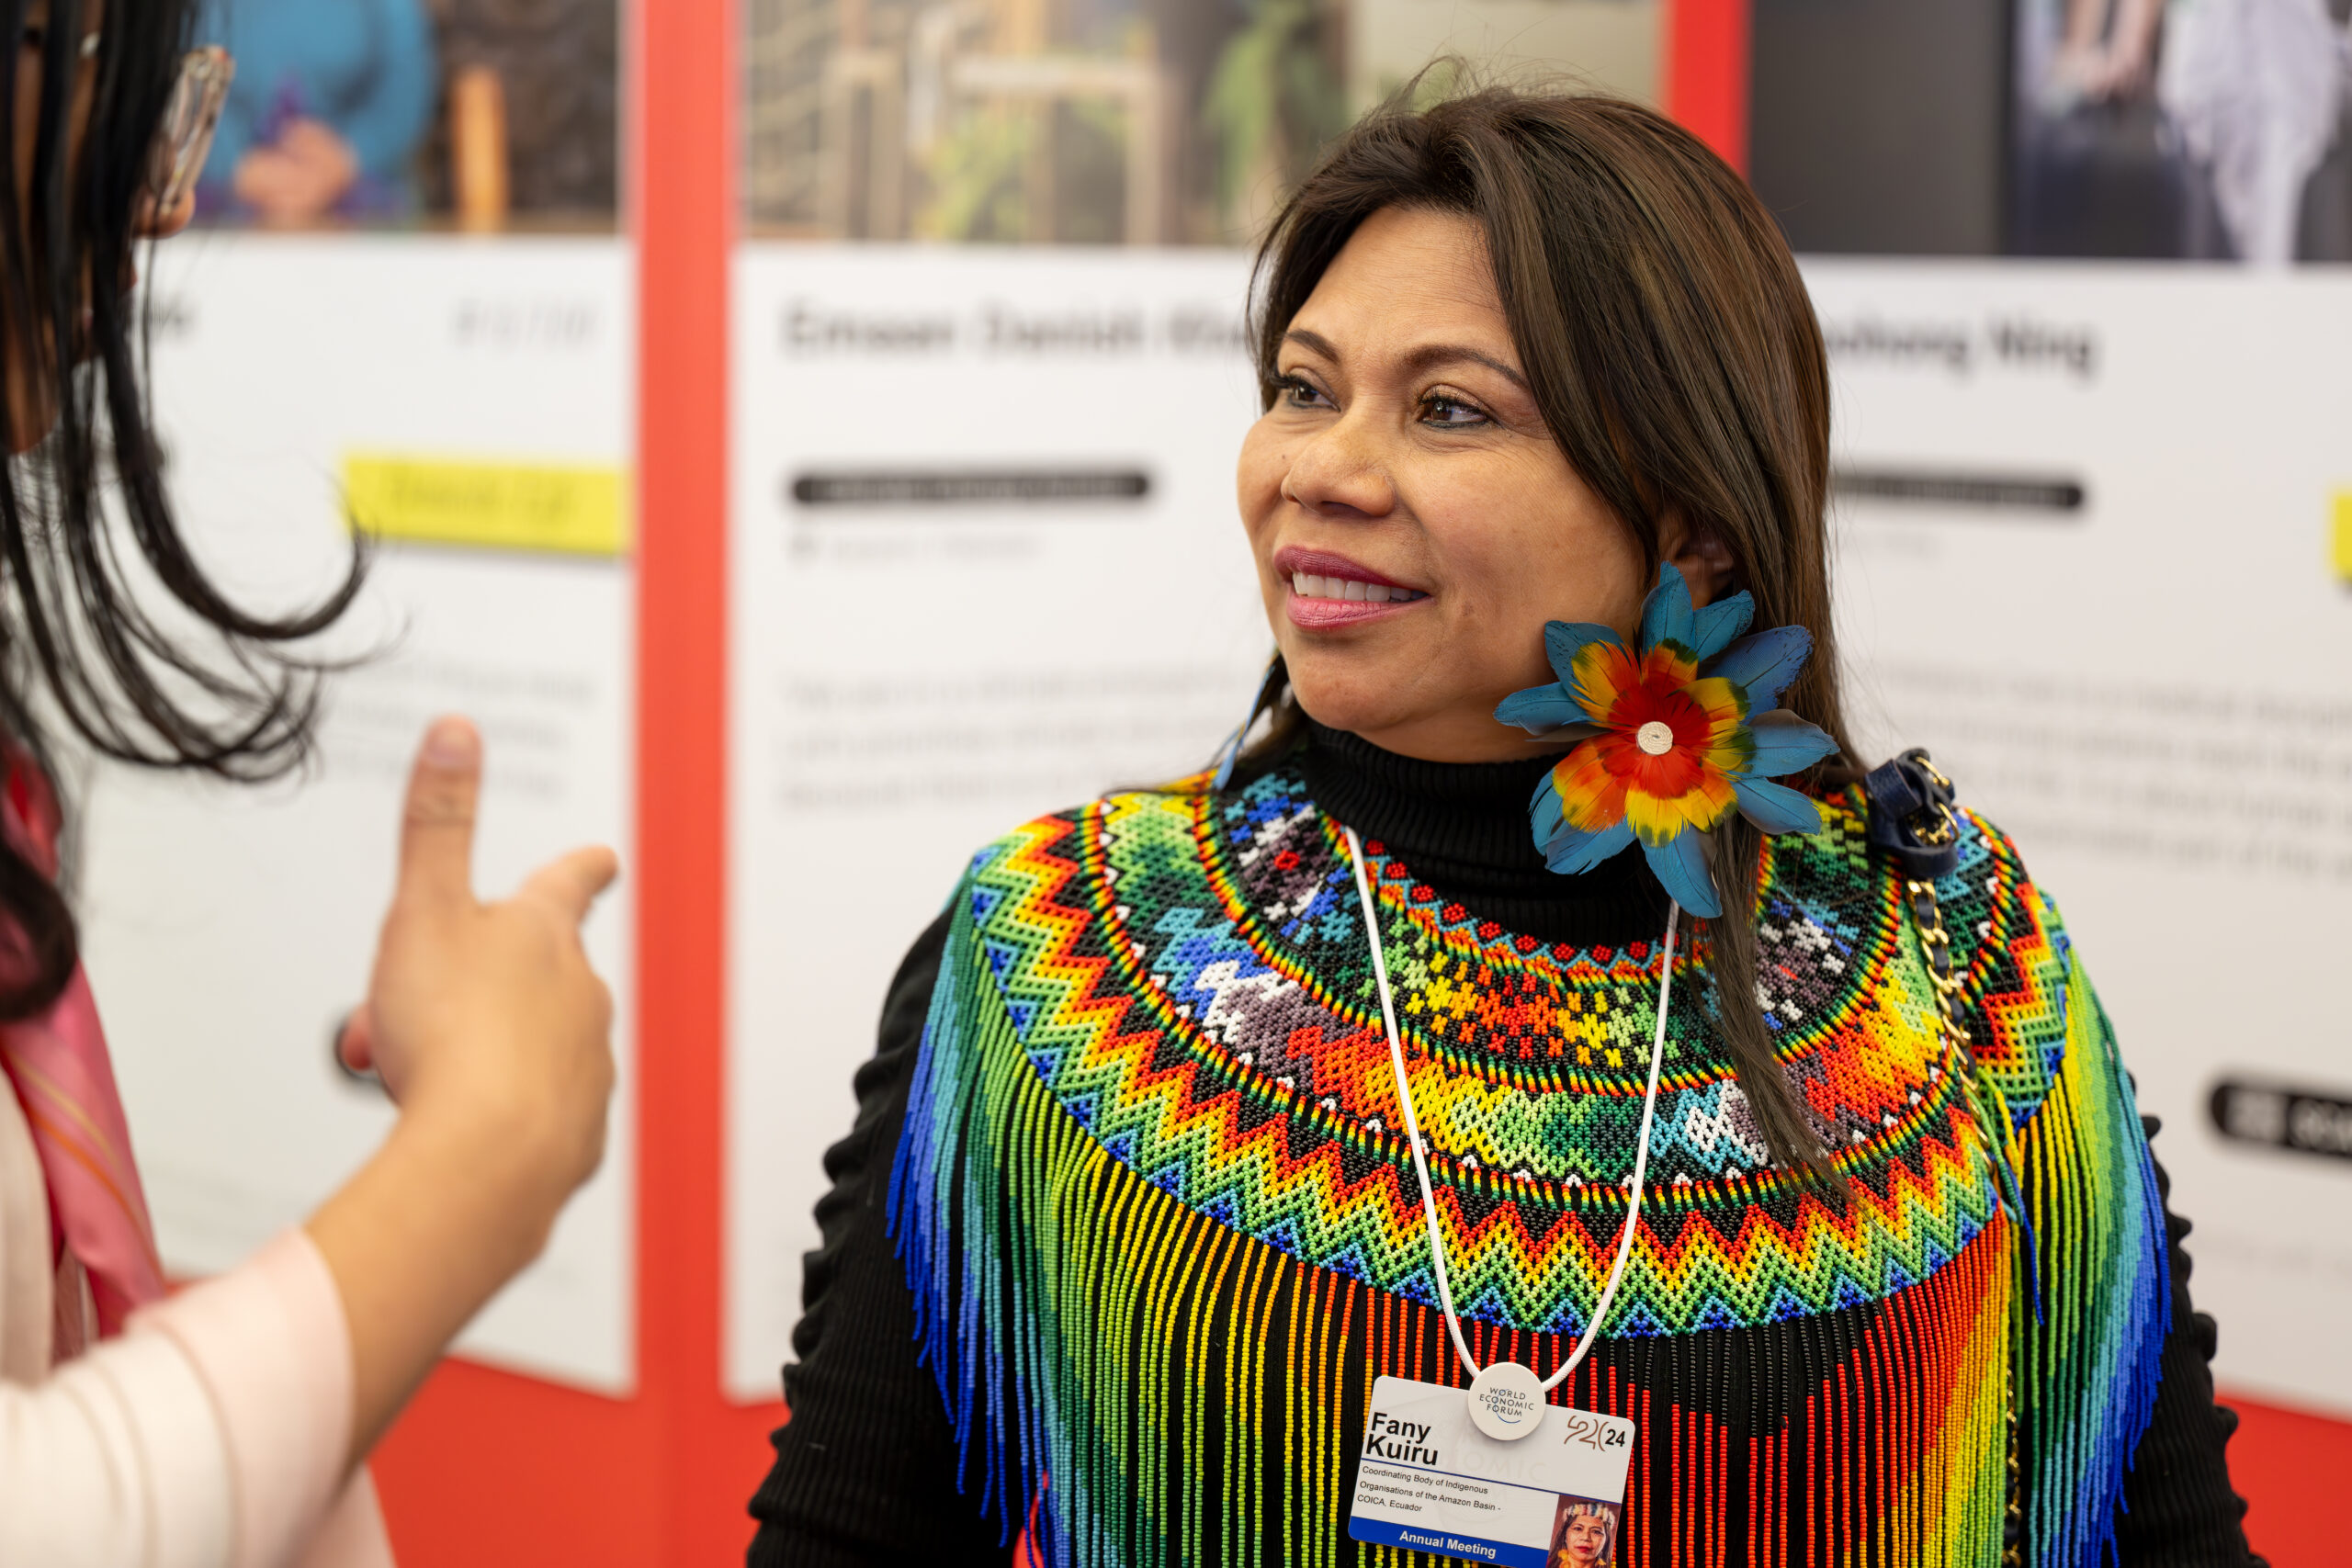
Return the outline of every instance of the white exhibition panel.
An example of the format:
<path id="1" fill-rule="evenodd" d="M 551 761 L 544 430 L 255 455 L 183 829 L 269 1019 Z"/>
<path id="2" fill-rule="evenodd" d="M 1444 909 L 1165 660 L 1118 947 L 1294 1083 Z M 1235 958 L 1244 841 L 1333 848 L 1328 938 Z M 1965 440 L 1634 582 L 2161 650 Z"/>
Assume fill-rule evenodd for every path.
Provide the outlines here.
<path id="1" fill-rule="evenodd" d="M 87 793 L 81 895 L 87 959 L 107 1022 L 166 1260 L 187 1273 L 223 1269 L 304 1214 L 368 1156 L 392 1120 L 379 1091 L 345 1080 L 329 1061 L 330 1031 L 364 995 L 377 928 L 391 889 L 400 800 L 410 754 L 430 716 L 457 710 L 480 721 L 489 751 L 475 877 L 484 893 L 503 894 L 534 865 L 581 841 L 630 848 L 634 587 L 627 561 L 389 545 L 380 549 L 370 587 L 332 647 L 374 657 L 331 682 L 318 761 L 306 775 L 256 790 L 102 769 Z M 345 547 L 341 464 L 354 450 L 447 461 L 626 468 L 634 444 L 633 260 L 621 240 L 469 240 L 401 236 L 267 237 L 196 233 L 164 248 L 158 281 L 153 394 L 184 523 L 232 587 L 278 608 L 331 586 Z M 588 947 L 615 994 L 622 1077 L 604 1169 L 566 1212 L 543 1258 L 494 1302 L 459 1343 L 465 1354 L 616 1395 L 634 1382 L 630 896 L 626 879 L 591 919 Z"/>
<path id="2" fill-rule="evenodd" d="M 2194 1222 L 2195 1299 L 2221 1323 L 2216 1376 L 2227 1386 L 2335 1416 L 2352 1415 L 2352 1164 L 2221 1135 L 2208 1107 L 2218 1081 L 2271 1083 L 2347 1096 L 2344 944 L 2352 927 L 2352 591 L 2330 567 L 2334 497 L 2352 485 L 2352 276 L 2335 269 L 2268 274 L 2194 266 L 1811 262 L 1805 270 L 1831 345 L 1838 464 L 1879 480 L 1838 505 L 1839 607 L 1852 714 L 1865 747 L 1930 746 L 1962 795 L 2017 839 L 2035 879 L 2057 899 L 2152 1113 L 2177 1207 Z M 2078 507 L 1982 504 L 1986 477 L 2081 486 Z M 1975 485 L 1977 502 L 1888 499 L 1907 476 Z"/>
<path id="3" fill-rule="evenodd" d="M 1929 745 L 1973 804 L 2016 835 L 2038 880 L 2058 898 L 2154 1113 L 2178 1207 L 2196 1222 L 2197 1302 L 2222 1320 L 2220 1377 L 2229 1386 L 2330 1413 L 2352 1412 L 2352 1354 L 2335 1332 L 2352 1292 L 2346 1164 L 2221 1137 L 2207 1105 L 2223 1077 L 2326 1089 L 2346 1081 L 2335 984 L 2352 904 L 2352 592 L 2330 568 L 2329 536 L 2352 422 L 2352 277 L 2182 267 L 1813 261 L 1806 269 L 1831 344 L 1840 468 L 1977 498 L 1927 501 L 1848 492 L 1836 507 L 1840 629 L 1853 724 L 1866 751 Z M 827 1147 L 850 1123 L 849 1075 L 868 1052 L 887 979 L 974 847 L 1032 813 L 1193 763 L 1234 719 L 1268 643 L 1233 520 L 1231 462 L 1253 403 L 1244 358 L 1168 327 L 1240 310 L 1246 263 L 1233 256 L 750 247 L 738 261 L 732 637 L 728 1390 L 741 1398 L 775 1396 Z M 827 507 L 792 498 L 806 475 L 1117 463 L 1149 470 L 1148 505 Z M 2075 487 L 2080 505 L 2015 504 Z"/>
<path id="4" fill-rule="evenodd" d="M 743 247 L 736 263 L 732 649 L 727 1391 L 743 1400 L 775 1398 L 823 1181 L 821 1153 L 850 1129 L 853 1071 L 872 1052 L 885 988 L 906 949 L 939 910 L 971 852 L 1018 823 L 1124 784 L 1170 778 L 1201 766 L 1245 708 L 1272 645 L 1233 502 L 1234 458 L 1257 402 L 1240 333 L 1249 265 L 1234 253 L 855 248 L 775 243 Z M 1122 477 L 1141 495 L 1007 502 L 973 494 L 975 474 L 1116 491 Z"/>

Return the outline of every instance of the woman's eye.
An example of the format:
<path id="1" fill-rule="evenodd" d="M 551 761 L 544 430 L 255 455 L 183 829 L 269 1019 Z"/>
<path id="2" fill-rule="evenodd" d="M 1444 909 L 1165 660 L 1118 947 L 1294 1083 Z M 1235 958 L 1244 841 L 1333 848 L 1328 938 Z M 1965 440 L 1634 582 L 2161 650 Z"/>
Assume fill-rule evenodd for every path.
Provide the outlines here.
<path id="1" fill-rule="evenodd" d="M 1320 391 L 1310 383 L 1300 378 L 1294 376 L 1283 378 L 1279 384 L 1281 395 L 1284 403 L 1295 408 L 1310 408 L 1328 405 L 1328 400 Z"/>
<path id="2" fill-rule="evenodd" d="M 1422 423 L 1446 427 L 1469 427 L 1489 423 L 1487 414 L 1465 400 L 1442 393 L 1433 393 L 1424 399 L 1421 407 Z"/>

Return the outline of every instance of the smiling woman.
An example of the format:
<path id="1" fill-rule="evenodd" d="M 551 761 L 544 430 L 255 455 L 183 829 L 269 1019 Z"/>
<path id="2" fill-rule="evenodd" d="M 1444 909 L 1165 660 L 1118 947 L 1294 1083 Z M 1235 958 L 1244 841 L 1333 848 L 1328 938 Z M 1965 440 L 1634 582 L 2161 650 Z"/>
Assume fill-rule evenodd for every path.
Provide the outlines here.
<path id="1" fill-rule="evenodd" d="M 2000 836 L 1917 754 L 1862 774 L 1839 711 L 1825 524 L 1829 400 L 1821 333 L 1779 231 L 1732 170 L 1662 116 L 1609 98 L 1489 91 L 1374 115 L 1336 143 L 1282 213 L 1261 257 L 1256 353 L 1264 407 L 1239 456 L 1237 497 L 1278 654 L 1236 747 L 1216 773 L 1034 821 L 983 851 L 895 981 L 827 1201 L 753 1562 L 1002 1562 L 1019 1549 L 1083 1563 L 1342 1562 L 1409 1539 L 1487 1562 L 2245 1562 L 2206 1355 L 2127 1076 L 2055 909 Z M 1578 1511 L 1425 1508 L 1385 1446 L 1377 1485 L 1357 1488 L 1370 1400 L 1399 1386 L 1495 1450 L 1535 1398 L 1629 1419 L 1637 1435 L 1576 1487 Z M 1483 1450 L 1428 1461 L 1456 1482 L 1508 1463 Z"/>

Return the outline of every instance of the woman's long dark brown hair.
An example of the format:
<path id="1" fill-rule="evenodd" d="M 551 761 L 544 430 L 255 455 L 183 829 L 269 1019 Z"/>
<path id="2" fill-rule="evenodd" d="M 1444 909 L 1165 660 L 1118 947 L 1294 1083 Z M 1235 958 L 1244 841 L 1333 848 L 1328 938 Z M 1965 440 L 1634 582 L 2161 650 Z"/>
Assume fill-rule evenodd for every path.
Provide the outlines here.
<path id="1" fill-rule="evenodd" d="M 114 286 L 130 276 L 151 149 L 195 25 L 196 0 L 107 0 L 95 56 L 85 63 L 82 41 L 100 17 L 93 0 L 49 0 L 45 28 L 29 28 L 30 0 L 0 0 L 0 39 L 20 52 L 0 73 L 0 128 L 17 124 L 17 57 L 39 51 L 40 95 L 29 182 L 18 182 L 15 159 L 0 159 L 0 353 L 48 402 L 55 419 L 38 448 L 0 467 L 0 742 L 48 766 L 47 731 L 61 728 L 96 753 L 135 765 L 252 780 L 284 773 L 307 755 L 322 670 L 288 649 L 332 625 L 356 594 L 366 559 L 356 552 L 345 578 L 312 608 L 277 617 L 237 605 L 206 571 L 177 524 L 164 484 L 143 380 L 142 296 Z M 39 1014 L 64 988 L 78 960 L 74 921 L 62 894 L 23 849 L 0 834 L 0 1021 Z M 88 127 L 76 149 L 70 111 L 83 73 L 92 81 Z"/>
<path id="2" fill-rule="evenodd" d="M 1276 397 L 1280 347 L 1289 324 L 1358 226 L 1386 207 L 1458 213 L 1479 223 L 1519 357 L 1549 429 L 1572 467 L 1640 544 L 1655 578 L 1663 521 L 1671 515 L 1725 547 L 1760 626 L 1801 625 L 1812 632 L 1816 651 L 1784 703 L 1847 745 L 1837 671 L 1827 559 L 1828 390 L 1825 345 L 1799 272 L 1775 221 L 1738 175 L 1695 137 L 1662 115 L 1622 99 L 1489 87 L 1416 108 L 1409 87 L 1336 141 L 1286 204 L 1257 256 L 1253 350 L 1265 405 Z M 1759 953 L 1754 915 L 1762 837 L 1738 816 L 1713 834 L 1714 874 L 1728 910 L 1750 916 L 1709 921 L 1717 1023 L 1776 1163 L 1830 1173 L 1820 1136 L 1779 1066 L 1753 980 Z M 1280 671 L 1269 682 L 1275 728 L 1250 752 L 1260 759 L 1288 743 L 1299 719 Z M 1843 782 L 1851 770 L 1832 763 L 1819 782 Z"/>

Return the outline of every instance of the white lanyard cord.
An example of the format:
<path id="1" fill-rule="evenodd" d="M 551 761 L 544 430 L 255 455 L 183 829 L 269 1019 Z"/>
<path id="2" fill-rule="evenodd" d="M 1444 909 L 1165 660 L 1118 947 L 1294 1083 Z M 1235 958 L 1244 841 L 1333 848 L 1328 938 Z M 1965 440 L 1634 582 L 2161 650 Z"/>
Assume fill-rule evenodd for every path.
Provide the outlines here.
<path id="1" fill-rule="evenodd" d="M 1475 1379 L 1482 1371 L 1469 1350 L 1453 1303 L 1431 1182 L 1409 1090 L 1373 895 L 1360 840 L 1353 828 L 1343 828 L 1359 892 L 1396 1086 L 1418 1177 L 1439 1296 L 1452 1341 L 1460 1359 Z M 1572 1353 L 1540 1386 L 1547 1393 L 1566 1380 L 1587 1356 L 1605 1320 L 1626 1268 L 1643 1201 L 1649 1139 L 1660 1077 L 1679 908 L 1671 903 L 1665 940 L 1654 1041 L 1628 1207 L 1610 1274 L 1589 1325 Z"/>

